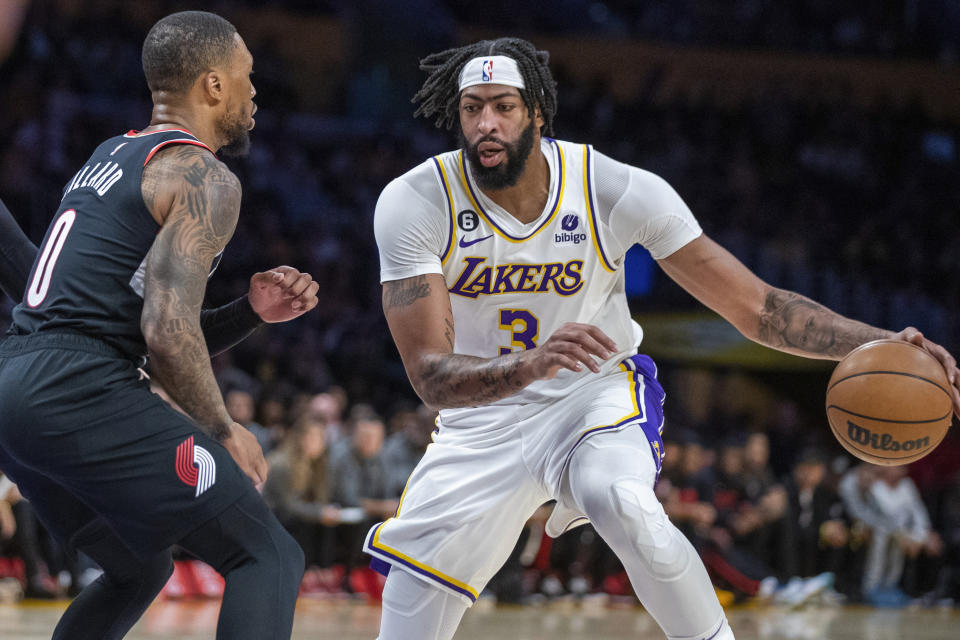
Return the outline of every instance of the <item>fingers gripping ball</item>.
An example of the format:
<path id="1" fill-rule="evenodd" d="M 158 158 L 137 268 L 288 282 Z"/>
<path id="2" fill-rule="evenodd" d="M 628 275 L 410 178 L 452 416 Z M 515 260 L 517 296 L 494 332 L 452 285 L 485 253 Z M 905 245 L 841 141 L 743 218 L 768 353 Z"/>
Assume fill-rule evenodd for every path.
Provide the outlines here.
<path id="1" fill-rule="evenodd" d="M 831 429 L 844 448 L 860 459 L 875 464 L 889 466 L 906 464 L 922 458 L 936 447 L 944 437 L 952 421 L 952 403 L 947 376 L 941 364 L 922 348 L 902 340 L 877 340 L 858 347 L 839 362 L 829 382 L 826 397 L 826 412 Z"/>

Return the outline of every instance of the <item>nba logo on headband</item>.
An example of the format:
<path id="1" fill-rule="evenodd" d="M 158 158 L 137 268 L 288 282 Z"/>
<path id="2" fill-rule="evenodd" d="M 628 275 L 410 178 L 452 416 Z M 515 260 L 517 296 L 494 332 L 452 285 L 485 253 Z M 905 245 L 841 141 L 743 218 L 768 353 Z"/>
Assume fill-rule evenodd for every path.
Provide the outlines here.
<path id="1" fill-rule="evenodd" d="M 498 84 L 515 87 L 519 89 L 525 88 L 525 84 L 516 61 L 510 57 L 498 55 L 474 58 L 467 62 L 461 70 L 459 78 L 459 90 L 469 87 L 482 84 Z M 494 63 L 497 67 L 496 80 L 494 74 Z"/>
<path id="2" fill-rule="evenodd" d="M 484 82 L 493 82 L 493 60 L 484 60 L 481 67 L 481 80 Z"/>

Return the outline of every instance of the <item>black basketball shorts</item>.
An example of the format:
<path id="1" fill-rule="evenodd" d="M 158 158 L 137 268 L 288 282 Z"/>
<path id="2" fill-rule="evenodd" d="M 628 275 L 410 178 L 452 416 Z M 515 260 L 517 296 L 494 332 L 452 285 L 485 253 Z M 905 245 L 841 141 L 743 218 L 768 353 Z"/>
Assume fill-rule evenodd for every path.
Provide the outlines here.
<path id="1" fill-rule="evenodd" d="M 101 517 L 135 554 L 145 558 L 173 544 L 199 525 L 213 518 L 254 487 L 221 444 L 204 435 L 196 425 L 152 392 L 135 364 L 103 341 L 80 334 L 42 333 L 25 336 L 9 336 L 0 346 L 0 468 L 14 480 L 44 520 L 64 541 L 95 517 Z"/>

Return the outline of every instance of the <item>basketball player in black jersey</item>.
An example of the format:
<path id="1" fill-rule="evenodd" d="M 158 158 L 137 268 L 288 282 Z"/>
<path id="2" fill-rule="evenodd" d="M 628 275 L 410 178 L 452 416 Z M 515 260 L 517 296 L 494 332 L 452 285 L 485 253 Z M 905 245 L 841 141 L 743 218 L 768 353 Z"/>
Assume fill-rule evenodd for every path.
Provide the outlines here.
<path id="1" fill-rule="evenodd" d="M 66 186 L 61 204 L 40 248 L 8 336 L 0 346 L 0 468 L 16 482 L 46 525 L 72 549 L 88 553 L 105 571 L 72 602 L 53 634 L 56 639 L 121 639 L 163 586 L 173 569 L 169 547 L 176 543 L 214 567 L 227 579 L 216 637 L 236 639 L 289 638 L 303 563 L 303 553 L 268 510 L 254 487 L 266 478 L 266 463 L 253 435 L 229 418 L 212 373 L 200 318 L 206 280 L 236 226 L 241 194 L 239 182 L 213 152 L 245 149 L 253 122 L 252 57 L 231 23 L 206 12 L 183 12 L 161 19 L 148 34 L 143 47 L 143 67 L 155 103 L 149 127 L 104 141 Z M 267 275 L 282 291 L 256 311 L 266 321 L 281 321 L 301 315 L 316 304 L 317 283 L 293 269 L 282 269 Z M 153 376 L 189 416 L 176 412 L 150 391 L 138 368 L 149 354 Z"/>
<path id="2" fill-rule="evenodd" d="M 280 266 L 269 271 L 253 274 L 247 294 L 223 306 L 201 311 L 200 324 L 210 356 L 218 355 L 247 338 L 269 318 L 271 322 L 281 322 L 297 317 L 316 305 L 316 296 L 307 291 L 298 297 L 295 292 L 303 288 L 304 282 L 312 282 L 309 276 L 287 266 Z M 0 289 L 16 302 L 22 300 L 33 264 L 39 251 L 22 230 L 2 200 L 0 200 Z M 295 302 L 301 302 L 303 309 L 292 309 Z"/>

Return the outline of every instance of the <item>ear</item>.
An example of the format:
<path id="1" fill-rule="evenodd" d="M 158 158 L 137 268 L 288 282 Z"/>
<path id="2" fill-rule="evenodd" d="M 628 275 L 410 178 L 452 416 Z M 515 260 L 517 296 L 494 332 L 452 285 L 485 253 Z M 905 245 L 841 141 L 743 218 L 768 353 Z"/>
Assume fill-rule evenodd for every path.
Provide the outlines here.
<path id="1" fill-rule="evenodd" d="M 222 72 L 218 70 L 210 70 L 201 76 L 201 84 L 205 97 L 212 102 L 219 102 L 223 100 L 224 96 L 224 90 Z"/>
<path id="2" fill-rule="evenodd" d="M 534 121 L 538 129 L 538 130 L 542 130 L 545 123 L 540 106 L 539 105 L 535 108 L 534 117 Z"/>

